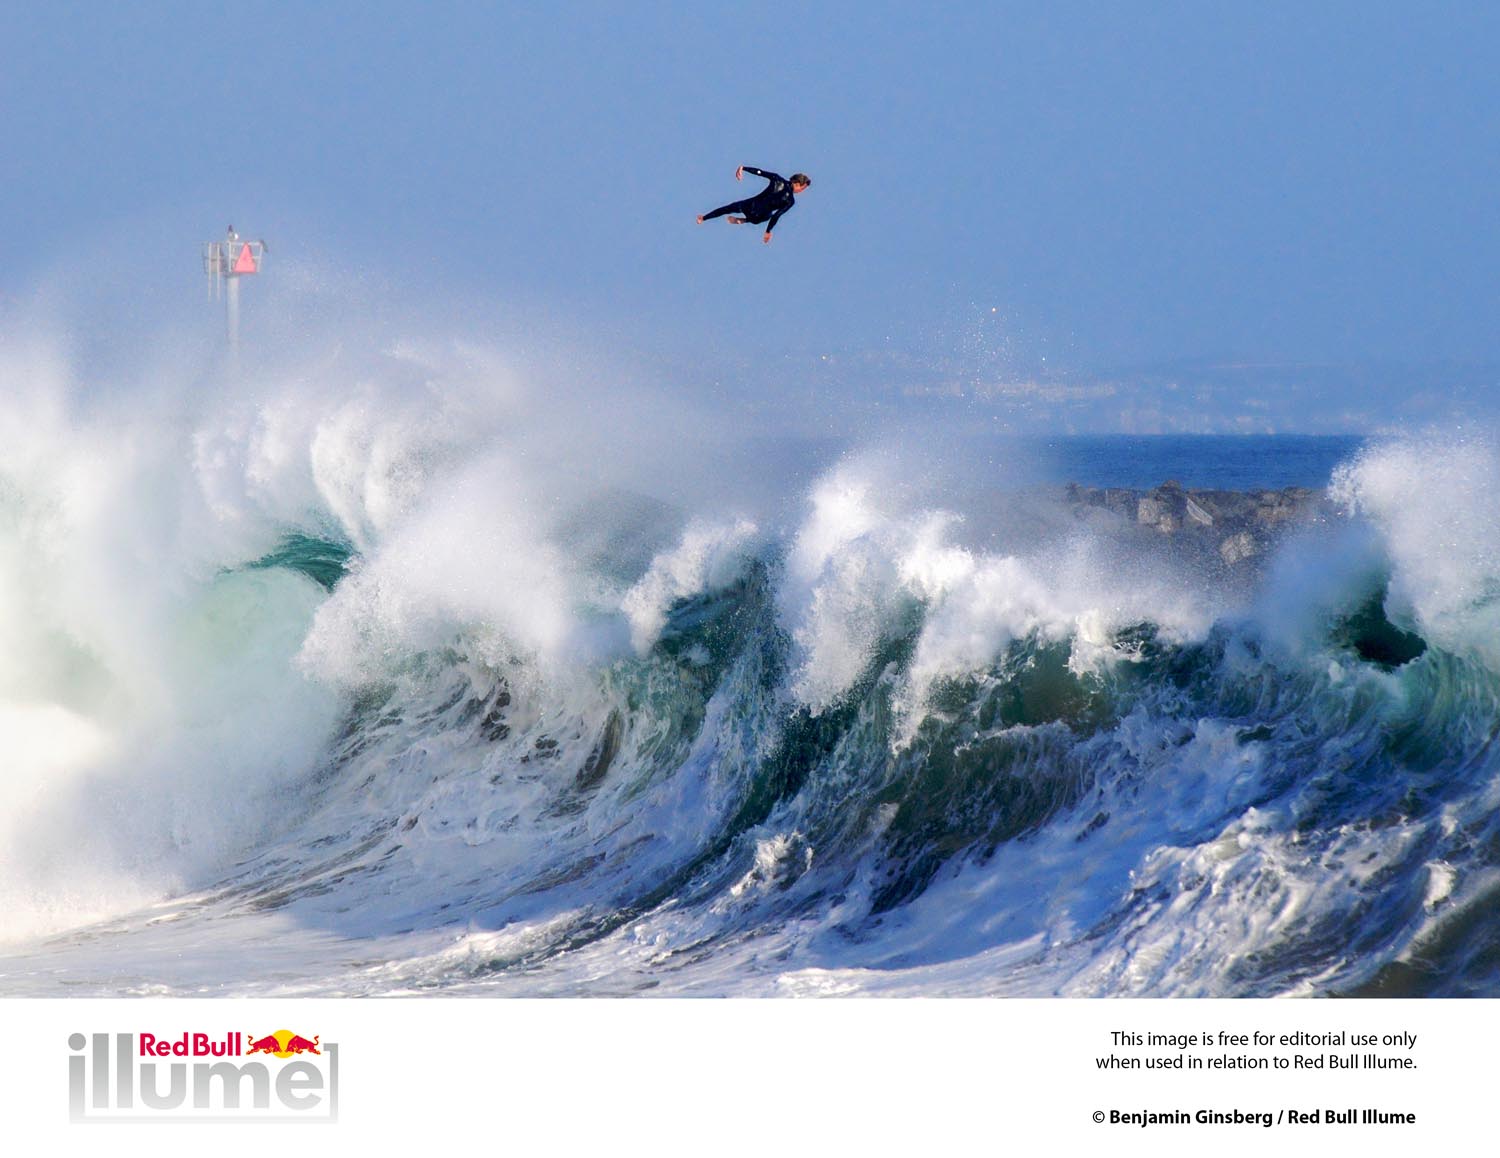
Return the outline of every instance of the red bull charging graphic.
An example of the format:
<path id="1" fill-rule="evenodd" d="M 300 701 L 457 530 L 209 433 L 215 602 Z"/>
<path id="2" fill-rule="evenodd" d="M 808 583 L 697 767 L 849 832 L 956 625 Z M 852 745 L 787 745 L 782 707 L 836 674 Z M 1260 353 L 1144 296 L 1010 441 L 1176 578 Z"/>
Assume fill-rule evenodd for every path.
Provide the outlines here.
<path id="1" fill-rule="evenodd" d="M 278 1030 L 272 1034 L 249 1042 L 248 1053 L 268 1053 L 280 1058 L 284 1058 L 307 1053 L 320 1054 L 317 1036 L 310 1040 L 288 1030 Z"/>

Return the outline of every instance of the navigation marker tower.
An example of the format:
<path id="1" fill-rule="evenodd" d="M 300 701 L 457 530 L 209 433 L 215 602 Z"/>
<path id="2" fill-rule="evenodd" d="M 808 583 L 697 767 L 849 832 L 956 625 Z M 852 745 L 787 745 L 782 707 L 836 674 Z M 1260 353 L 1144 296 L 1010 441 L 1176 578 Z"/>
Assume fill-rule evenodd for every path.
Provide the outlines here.
<path id="1" fill-rule="evenodd" d="M 209 297 L 217 299 L 222 292 L 226 302 L 227 335 L 231 351 L 237 350 L 239 331 L 239 280 L 243 276 L 260 272 L 266 248 L 262 240 L 242 240 L 231 224 L 224 240 L 204 243 L 202 251 L 204 272 L 209 276 Z"/>

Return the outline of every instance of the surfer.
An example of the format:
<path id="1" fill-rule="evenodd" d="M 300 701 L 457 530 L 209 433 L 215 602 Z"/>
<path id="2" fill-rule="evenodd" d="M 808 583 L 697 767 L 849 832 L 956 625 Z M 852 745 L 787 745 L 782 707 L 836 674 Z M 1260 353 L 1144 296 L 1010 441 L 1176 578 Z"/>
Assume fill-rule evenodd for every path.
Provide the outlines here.
<path id="1" fill-rule="evenodd" d="M 775 223 L 794 205 L 795 195 L 804 192 L 810 185 L 810 178 L 804 173 L 795 173 L 789 178 L 748 166 L 739 166 L 736 171 L 736 180 L 742 180 L 745 171 L 768 180 L 768 186 L 753 197 L 727 204 L 697 217 L 698 224 L 727 214 L 731 224 L 756 223 L 766 222 L 763 243 L 769 243 Z"/>

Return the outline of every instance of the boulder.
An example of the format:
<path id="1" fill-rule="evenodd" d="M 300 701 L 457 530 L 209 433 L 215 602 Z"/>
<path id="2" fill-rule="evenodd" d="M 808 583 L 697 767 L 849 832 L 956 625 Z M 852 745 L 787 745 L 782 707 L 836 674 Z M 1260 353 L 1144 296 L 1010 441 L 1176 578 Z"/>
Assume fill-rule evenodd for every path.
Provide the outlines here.
<path id="1" fill-rule="evenodd" d="M 1222 540 L 1218 549 L 1220 557 L 1226 565 L 1233 566 L 1259 555 L 1262 549 L 1260 544 L 1254 535 L 1248 531 L 1241 531 Z"/>

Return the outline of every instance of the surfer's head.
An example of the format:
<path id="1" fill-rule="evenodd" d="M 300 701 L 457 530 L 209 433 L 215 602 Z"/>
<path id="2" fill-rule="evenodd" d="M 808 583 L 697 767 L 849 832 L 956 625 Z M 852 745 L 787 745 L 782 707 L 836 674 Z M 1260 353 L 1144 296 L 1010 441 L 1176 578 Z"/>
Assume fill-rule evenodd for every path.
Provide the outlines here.
<path id="1" fill-rule="evenodd" d="M 794 193 L 800 193 L 809 187 L 811 183 L 810 179 L 806 174 L 800 173 L 795 173 L 789 179 L 791 185 Z"/>

